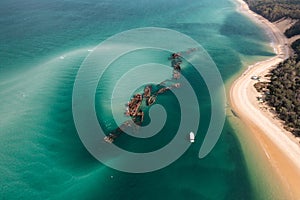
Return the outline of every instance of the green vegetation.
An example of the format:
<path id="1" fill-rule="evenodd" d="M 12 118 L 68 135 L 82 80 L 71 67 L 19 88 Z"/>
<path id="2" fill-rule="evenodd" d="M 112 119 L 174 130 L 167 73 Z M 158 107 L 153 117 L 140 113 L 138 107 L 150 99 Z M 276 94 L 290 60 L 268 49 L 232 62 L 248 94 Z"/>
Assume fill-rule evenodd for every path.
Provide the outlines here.
<path id="1" fill-rule="evenodd" d="M 280 19 L 285 18 L 290 18 L 298 20 L 300 20 L 300 0 L 245 0 L 245 1 L 249 6 L 250 9 L 268 19 L 269 21 L 274 22 Z M 298 21 L 289 29 L 285 32 L 285 35 L 290 38 L 291 37 L 300 34 L 300 21 Z"/>
<path id="2" fill-rule="evenodd" d="M 297 40 L 292 44 L 292 48 L 293 48 L 295 54 L 299 56 L 296 56 L 297 63 L 299 60 L 300 62 L 300 39 L 298 40 Z"/>
<path id="3" fill-rule="evenodd" d="M 259 82 L 254 85 L 258 92 L 264 92 L 265 100 L 267 104 L 273 108 L 276 112 L 278 117 L 285 122 L 285 128 L 290 131 L 296 136 L 300 136 L 300 61 L 300 40 L 297 40 L 293 45 L 294 51 L 298 53 L 291 58 L 290 58 L 279 64 L 276 68 L 272 70 L 268 76 L 270 77 L 270 82 Z"/>
<path id="4" fill-rule="evenodd" d="M 269 105 L 275 108 L 276 113 L 277 113 L 279 118 L 285 121 L 288 130 L 292 132 L 297 136 L 300 136 L 300 62 L 296 63 L 295 59 L 289 59 L 284 62 L 280 64 L 277 68 L 272 71 L 271 83 L 266 87 L 269 89 L 269 93 L 266 97 L 266 100 Z"/>
<path id="5" fill-rule="evenodd" d="M 288 29 L 286 30 L 284 34 L 289 38 L 294 37 L 292 36 L 299 35 L 300 33 L 300 21 L 297 21 L 295 24 Z"/>
<path id="6" fill-rule="evenodd" d="M 285 128 L 290 131 L 296 136 L 300 137 L 300 39 L 294 42 L 291 46 L 294 51 L 294 55 L 280 64 L 267 75 L 270 79 L 270 82 L 257 82 L 254 86 L 259 92 L 263 93 L 264 99 L 267 105 L 271 106 L 271 111 L 275 111 L 278 117 L 285 122 Z M 285 35 L 289 38 L 300 34 L 300 0 L 245 0 L 250 9 L 266 18 L 272 22 L 285 18 L 290 18 L 298 20 L 295 24 L 285 31 Z"/>

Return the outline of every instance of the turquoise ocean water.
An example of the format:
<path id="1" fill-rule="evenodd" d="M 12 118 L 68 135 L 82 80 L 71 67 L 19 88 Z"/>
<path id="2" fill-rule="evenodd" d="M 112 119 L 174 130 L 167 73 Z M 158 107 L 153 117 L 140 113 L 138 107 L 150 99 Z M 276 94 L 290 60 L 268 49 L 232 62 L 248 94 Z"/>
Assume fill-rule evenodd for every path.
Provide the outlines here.
<path id="1" fill-rule="evenodd" d="M 252 58 L 263 56 L 271 56 L 272 52 L 266 47 L 269 42 L 264 32 L 249 20 L 236 11 L 236 5 L 228 0 L 176 0 L 172 1 L 152 0 L 113 1 L 79 0 L 42 1 L 34 0 L 23 1 L 19 0 L 0 1 L 0 146 L 0 199 L 62 199 L 68 197 L 74 199 L 258 199 L 253 190 L 240 146 L 232 127 L 226 122 L 222 135 L 212 152 L 202 160 L 197 157 L 204 135 L 200 134 L 199 139 L 185 153 L 182 157 L 169 166 L 158 171 L 142 174 L 129 174 L 111 169 L 100 163 L 90 155 L 82 144 L 75 129 L 72 113 L 72 96 L 73 84 L 79 67 L 91 49 L 112 35 L 129 29 L 153 26 L 173 29 L 188 35 L 201 44 L 209 53 L 217 65 L 225 82 L 242 68 L 241 56 Z M 118 139 L 117 144 L 128 150 L 138 152 L 146 152 L 161 148 L 171 140 L 177 127 L 170 123 L 157 136 L 145 140 L 129 138 L 125 135 Z M 107 73 L 104 82 L 107 87 L 99 85 L 96 96 L 96 109 L 100 123 L 105 124 L 108 130 L 115 128 L 108 106 L 109 101 L 106 97 L 113 82 L 122 76 L 122 70 L 114 70 L 113 73 Z M 193 76 L 193 72 L 188 70 L 183 73 L 194 83 L 198 98 L 201 103 L 201 120 L 199 133 L 206 133 L 210 115 L 210 101 L 205 83 Z M 169 95 L 164 95 L 156 102 L 165 106 L 170 121 L 178 120 L 176 106 L 178 102 Z M 156 62 L 169 62 L 166 58 L 167 54 L 159 53 Z M 153 56 L 156 52 L 150 52 Z M 146 117 L 146 122 L 150 120 Z"/>

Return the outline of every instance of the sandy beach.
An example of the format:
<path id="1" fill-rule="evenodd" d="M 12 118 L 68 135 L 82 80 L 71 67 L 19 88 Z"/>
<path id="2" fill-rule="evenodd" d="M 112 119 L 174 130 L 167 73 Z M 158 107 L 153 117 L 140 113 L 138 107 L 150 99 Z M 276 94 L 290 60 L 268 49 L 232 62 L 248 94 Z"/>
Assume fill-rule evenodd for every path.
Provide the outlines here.
<path id="1" fill-rule="evenodd" d="M 288 58 L 291 52 L 288 45 L 289 42 L 280 30 L 271 22 L 249 10 L 248 6 L 243 0 L 237 0 L 240 6 L 239 6 L 238 10 L 249 17 L 265 29 L 272 40 L 272 45 L 276 54 L 276 56 L 264 61 L 255 64 L 248 67 L 246 71 L 232 84 L 230 91 L 230 101 L 232 108 L 246 125 L 261 145 L 265 153 L 265 155 L 280 177 L 286 188 L 285 188 L 290 199 L 300 199 L 300 193 L 299 189 L 300 181 L 300 147 L 298 139 L 284 129 L 281 121 L 275 118 L 274 114 L 271 113 L 266 106 L 257 101 L 257 97 L 260 95 L 253 86 L 257 82 L 250 77 L 254 75 L 263 77 L 266 74 L 276 65 L 286 58 Z"/>

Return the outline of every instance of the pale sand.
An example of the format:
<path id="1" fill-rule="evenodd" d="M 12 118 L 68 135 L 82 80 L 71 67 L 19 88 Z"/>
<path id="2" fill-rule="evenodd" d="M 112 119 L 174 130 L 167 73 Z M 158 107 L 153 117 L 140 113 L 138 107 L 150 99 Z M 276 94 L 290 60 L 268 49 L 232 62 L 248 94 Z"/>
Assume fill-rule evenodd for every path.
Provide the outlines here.
<path id="1" fill-rule="evenodd" d="M 279 30 L 283 33 L 298 21 L 298 20 L 293 19 L 289 18 L 285 18 L 287 19 L 282 19 L 275 22 L 274 23 Z M 289 47 L 295 40 L 300 39 L 300 35 L 297 35 L 287 39 Z"/>
<path id="2" fill-rule="evenodd" d="M 288 29 L 294 24 L 299 20 L 297 20 L 289 18 L 284 18 L 286 19 L 281 19 L 275 22 L 274 23 L 281 32 L 283 33 Z"/>
<path id="3" fill-rule="evenodd" d="M 288 39 L 289 44 L 291 44 L 295 41 L 299 39 L 300 39 L 300 35 L 295 35 L 297 36 L 294 36 Z"/>
<path id="4" fill-rule="evenodd" d="M 283 129 L 282 123 L 274 118 L 274 115 L 267 110 L 264 110 L 262 106 L 257 101 L 256 97 L 260 95 L 253 86 L 256 81 L 250 79 L 252 75 L 262 76 L 270 71 L 271 68 L 288 57 L 290 52 L 287 44 L 288 42 L 286 38 L 278 28 L 267 20 L 251 11 L 249 9 L 246 3 L 241 0 L 237 0 L 240 5 L 239 10 L 242 13 L 248 16 L 259 24 L 261 23 L 273 40 L 272 45 L 277 55 L 267 60 L 260 62 L 248 67 L 248 68 L 232 85 L 230 91 L 230 97 L 231 105 L 238 114 L 242 121 L 247 125 L 261 145 L 266 155 L 272 165 L 276 170 L 285 186 L 290 199 L 300 199 L 300 192 L 299 188 L 300 182 L 300 148 L 299 141 L 290 133 Z"/>

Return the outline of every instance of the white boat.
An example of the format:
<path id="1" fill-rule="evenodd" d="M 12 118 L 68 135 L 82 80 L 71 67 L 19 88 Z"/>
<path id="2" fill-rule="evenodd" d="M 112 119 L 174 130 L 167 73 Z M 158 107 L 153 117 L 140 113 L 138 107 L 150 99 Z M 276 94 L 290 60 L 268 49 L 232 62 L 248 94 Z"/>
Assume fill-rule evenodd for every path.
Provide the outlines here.
<path id="1" fill-rule="evenodd" d="M 195 139 L 195 134 L 192 132 L 190 132 L 189 136 L 191 144 L 192 143 L 194 143 Z"/>

